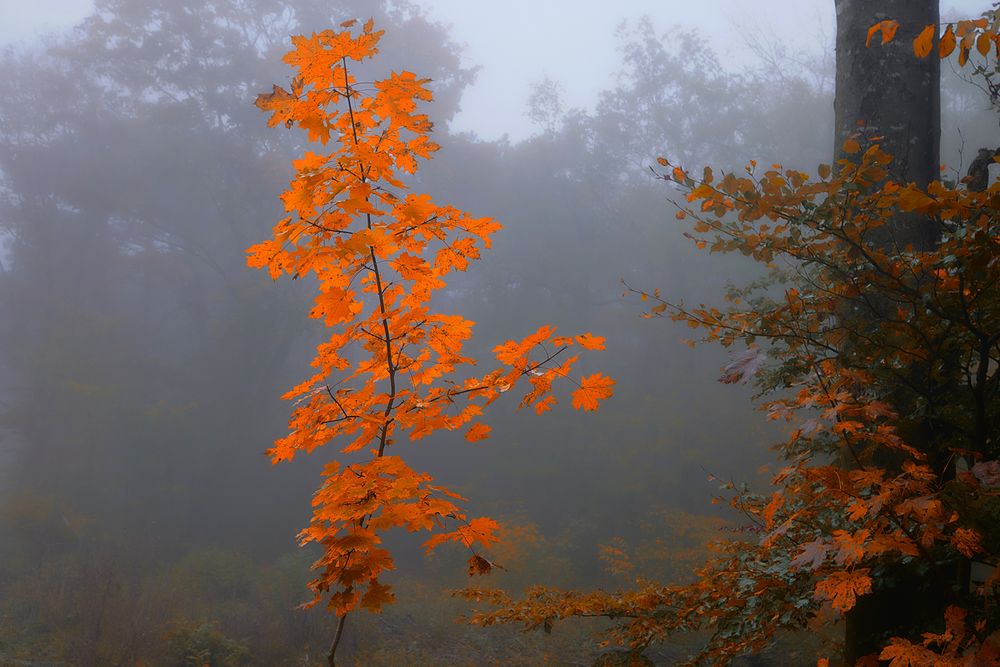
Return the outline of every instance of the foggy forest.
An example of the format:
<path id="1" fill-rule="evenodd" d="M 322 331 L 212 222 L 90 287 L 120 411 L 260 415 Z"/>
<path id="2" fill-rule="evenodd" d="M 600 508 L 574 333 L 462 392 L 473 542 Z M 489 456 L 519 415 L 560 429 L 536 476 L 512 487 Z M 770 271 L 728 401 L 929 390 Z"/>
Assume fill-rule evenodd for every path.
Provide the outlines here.
<path id="1" fill-rule="evenodd" d="M 1000 1 L 941 6 L 934 0 L 822 0 L 829 25 L 729 25 L 721 42 L 711 25 L 672 20 L 672 10 L 620 18 L 611 5 L 601 29 L 615 42 L 614 62 L 578 64 L 595 72 L 593 101 L 581 104 L 538 53 L 538 70 L 502 72 L 520 87 L 518 130 L 498 135 L 470 128 L 471 91 L 490 71 L 470 56 L 475 40 L 416 0 L 97 0 L 80 20 L 0 46 L 0 667 L 165 667 L 473 665 L 1000 666 L 1000 180 Z M 545 28 L 554 50 L 577 37 L 558 22 Z M 576 3 L 550 3 L 568 18 Z M 724 11 L 752 3 L 718 0 Z"/>

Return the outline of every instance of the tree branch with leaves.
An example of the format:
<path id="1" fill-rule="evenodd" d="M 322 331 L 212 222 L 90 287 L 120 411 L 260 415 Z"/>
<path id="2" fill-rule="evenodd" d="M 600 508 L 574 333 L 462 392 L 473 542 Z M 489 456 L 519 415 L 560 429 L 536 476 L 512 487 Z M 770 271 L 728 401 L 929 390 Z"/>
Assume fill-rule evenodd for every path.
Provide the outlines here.
<path id="1" fill-rule="evenodd" d="M 464 498 L 435 483 L 429 474 L 413 470 L 402 457 L 390 453 L 403 433 L 415 441 L 442 430 L 464 430 L 467 441 L 487 439 L 491 428 L 481 420 L 486 407 L 519 384 L 527 385 L 520 405 L 544 414 L 558 402 L 552 387 L 561 380 L 573 384 L 572 403 L 577 409 L 594 410 L 613 393 L 614 381 L 600 373 L 575 379 L 571 373 L 580 356 L 564 354 L 571 348 L 604 350 L 604 339 L 593 335 L 557 336 L 555 326 L 544 326 L 520 341 L 508 341 L 494 348 L 498 368 L 482 375 L 464 377 L 461 370 L 477 362 L 462 351 L 475 324 L 460 315 L 434 312 L 430 301 L 453 271 L 465 271 L 502 227 L 496 221 L 435 203 L 428 194 L 407 193 L 404 179 L 439 148 L 430 138 L 432 123 L 417 107 L 432 98 L 426 80 L 404 70 L 367 84 L 356 80 L 352 68 L 375 55 L 381 34 L 369 21 L 359 29 L 349 20 L 341 29 L 292 38 L 294 49 L 283 58 L 296 72 L 288 90 L 276 85 L 255 104 L 270 115 L 269 125 L 301 128 L 324 148 L 294 161 L 295 175 L 282 197 L 287 214 L 274 226 L 273 237 L 248 249 L 249 264 L 277 277 L 314 278 L 318 289 L 311 315 L 332 330 L 312 361 L 315 373 L 283 396 L 295 402 L 288 433 L 267 452 L 275 464 L 335 441 L 342 442 L 341 455 L 323 468 L 324 482 L 313 498 L 313 521 L 299 536 L 302 544 L 316 543 L 324 549 L 310 586 L 315 595 L 308 607 L 323 601 L 340 619 L 328 662 L 332 665 L 347 614 L 359 606 L 375 613 L 395 598 L 383 575 L 394 568 L 393 556 L 381 546 L 383 533 L 394 528 L 435 533 L 424 543 L 427 550 L 451 541 L 469 549 L 469 574 L 487 573 L 494 565 L 482 551 L 497 540 L 498 523 L 488 517 L 469 517 L 459 504 Z"/>

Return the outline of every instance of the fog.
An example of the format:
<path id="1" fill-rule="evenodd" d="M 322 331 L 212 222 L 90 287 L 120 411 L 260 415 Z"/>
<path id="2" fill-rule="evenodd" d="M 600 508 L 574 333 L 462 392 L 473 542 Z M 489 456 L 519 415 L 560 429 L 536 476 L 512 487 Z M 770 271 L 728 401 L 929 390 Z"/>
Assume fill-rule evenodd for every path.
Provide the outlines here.
<path id="1" fill-rule="evenodd" d="M 560 408 L 540 416 L 499 399 L 487 417 L 493 437 L 471 444 L 457 433 L 397 444 L 397 453 L 468 498 L 469 513 L 489 515 L 512 527 L 491 583 L 516 591 L 534 582 L 588 589 L 629 584 L 605 571 L 597 546 L 619 538 L 640 549 L 642 576 L 683 579 L 729 514 L 710 503 L 719 486 L 707 477 L 763 485 L 777 428 L 752 406 L 753 386 L 719 384 L 727 351 L 684 344 L 689 330 L 667 320 L 642 318 L 647 304 L 623 295 L 623 282 L 692 303 L 719 303 L 728 282 L 743 283 L 759 274 L 751 263 L 697 251 L 673 216 L 674 190 L 648 170 L 661 155 L 695 169 L 739 170 L 751 158 L 812 171 L 833 153 L 833 2 L 771 3 L 751 17 L 746 2 L 711 2 L 699 13 L 666 2 L 636 2 L 620 15 L 602 3 L 503 4 L 505 14 L 452 1 L 103 0 L 93 16 L 87 3 L 8 8 L 0 94 L 0 665 L 190 665 L 306 665 L 323 664 L 335 621 L 320 608 L 299 611 L 315 552 L 296 548 L 324 462 L 336 457 L 336 444 L 274 467 L 263 453 L 286 429 L 290 405 L 279 396 L 305 377 L 323 326 L 308 318 L 313 286 L 248 269 L 244 250 L 270 235 L 295 158 L 307 149 L 304 133 L 268 127 L 253 98 L 290 78 L 282 59 L 290 35 L 323 30 L 353 16 L 371 17 L 386 34 L 372 71 L 409 70 L 433 79 L 435 101 L 427 107 L 441 151 L 422 167 L 410 189 L 503 223 L 492 250 L 439 294 L 437 307 L 477 322 L 469 356 L 489 360 L 493 346 L 547 324 L 607 337 L 607 352 L 586 355 L 577 371 L 615 377 L 615 396 L 594 414 Z M 587 626 L 525 636 L 513 628 L 487 632 L 452 622 L 471 608 L 447 593 L 467 583 L 460 549 L 423 557 L 417 537 L 392 535 L 398 603 L 379 616 L 353 613 L 342 653 L 346 664 L 588 664 L 598 650 Z M 949 71 L 946 75 L 942 155 L 957 168 L 997 123 L 980 93 Z M 668 665 L 686 650 L 681 640 L 650 655 Z M 984 8 L 967 1 L 952 13 L 976 14 Z"/>

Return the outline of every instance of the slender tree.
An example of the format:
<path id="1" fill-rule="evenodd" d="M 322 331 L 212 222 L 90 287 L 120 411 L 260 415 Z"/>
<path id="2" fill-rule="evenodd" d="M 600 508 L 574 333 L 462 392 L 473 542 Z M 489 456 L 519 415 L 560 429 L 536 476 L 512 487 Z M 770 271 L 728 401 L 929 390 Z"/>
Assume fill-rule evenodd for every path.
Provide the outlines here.
<path id="1" fill-rule="evenodd" d="M 314 277 L 319 287 L 310 317 L 322 320 L 332 331 L 311 362 L 317 372 L 284 395 L 295 403 L 288 436 L 278 440 L 269 453 L 275 464 L 338 440 L 342 456 L 323 467 L 324 482 L 313 498 L 313 522 L 300 534 L 302 544 L 321 544 L 324 553 L 316 563 L 312 605 L 324 600 L 339 619 L 327 661 L 333 667 L 348 613 L 359 606 L 375 613 L 395 599 L 384 573 L 394 569 L 393 555 L 381 545 L 383 533 L 392 528 L 436 532 L 424 545 L 428 551 L 445 542 L 458 542 L 470 550 L 468 574 L 484 574 L 494 565 L 480 550 L 495 542 L 498 523 L 486 517 L 470 518 L 457 504 L 462 497 L 434 483 L 430 475 L 413 470 L 395 451 L 401 434 L 415 441 L 438 431 L 462 429 L 470 442 L 489 438 L 490 427 L 481 421 L 484 408 L 525 378 L 530 388 L 519 404 L 540 414 L 554 407 L 553 383 L 567 379 L 577 386 L 571 399 L 576 409 L 596 410 L 600 401 L 611 396 L 614 381 L 598 372 L 575 381 L 569 376 L 578 356 L 563 355 L 569 347 L 604 350 L 604 340 L 588 333 L 573 337 L 556 336 L 554 326 L 544 326 L 520 341 L 509 340 L 494 349 L 500 367 L 479 377 L 457 377 L 459 370 L 476 362 L 462 351 L 475 323 L 459 315 L 433 312 L 430 301 L 450 273 L 467 269 L 501 227 L 496 221 L 435 203 L 428 194 L 405 193 L 405 181 L 438 147 L 430 138 L 432 123 L 417 107 L 432 98 L 426 81 L 404 70 L 366 84 L 355 79 L 356 67 L 376 54 L 381 35 L 370 20 L 353 35 L 353 19 L 332 30 L 292 38 L 293 48 L 283 59 L 296 70 L 288 90 L 278 86 L 257 98 L 257 106 L 270 114 L 269 125 L 301 128 L 322 147 L 293 162 L 296 174 L 282 198 L 287 214 L 274 226 L 271 238 L 248 249 L 250 266 L 268 270 L 271 276 Z"/>

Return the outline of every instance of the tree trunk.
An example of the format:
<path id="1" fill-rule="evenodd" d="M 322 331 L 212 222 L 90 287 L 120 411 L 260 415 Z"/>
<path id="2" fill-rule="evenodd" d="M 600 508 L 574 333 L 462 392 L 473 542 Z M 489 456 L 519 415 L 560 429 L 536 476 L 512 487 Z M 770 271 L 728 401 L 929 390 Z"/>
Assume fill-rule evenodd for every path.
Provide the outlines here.
<path id="1" fill-rule="evenodd" d="M 846 139 L 856 136 L 863 144 L 877 141 L 894 159 L 888 167 L 889 178 L 900 183 L 914 182 L 923 188 L 939 177 L 940 99 L 940 62 L 935 48 L 927 58 L 916 58 L 911 42 L 928 24 L 939 24 L 938 0 L 835 0 L 837 18 L 835 128 L 835 159 L 846 158 L 842 148 Z M 859 599 L 857 606 L 847 614 L 845 632 L 845 660 L 852 665 L 860 658 L 877 651 L 889 637 L 940 616 L 950 588 L 951 578 L 944 572 L 905 571 L 901 566 L 896 572 L 885 572 L 876 591 Z M 940 234 L 934 221 L 919 215 L 899 215 L 880 231 L 874 241 L 890 249 L 931 249 L 937 242 Z M 881 35 L 875 35 L 869 48 L 865 45 L 869 27 L 887 18 L 900 22 L 894 41 L 882 46 Z"/>
<path id="2" fill-rule="evenodd" d="M 888 168 L 891 178 L 902 183 L 914 182 L 923 187 L 939 177 L 940 149 L 940 63 L 935 50 L 923 59 L 915 57 L 911 42 L 928 24 L 939 24 L 938 0 L 835 0 L 837 20 L 835 126 L 835 159 L 841 159 L 843 142 L 851 136 L 878 137 L 882 148 L 895 158 Z M 908 244 L 925 249 L 937 244 L 937 232 L 929 221 L 902 216 L 891 228 L 892 238 L 885 241 L 903 247 Z M 894 41 L 882 46 L 878 33 L 872 40 L 870 48 L 865 45 L 868 28 L 886 18 L 900 22 Z"/>

